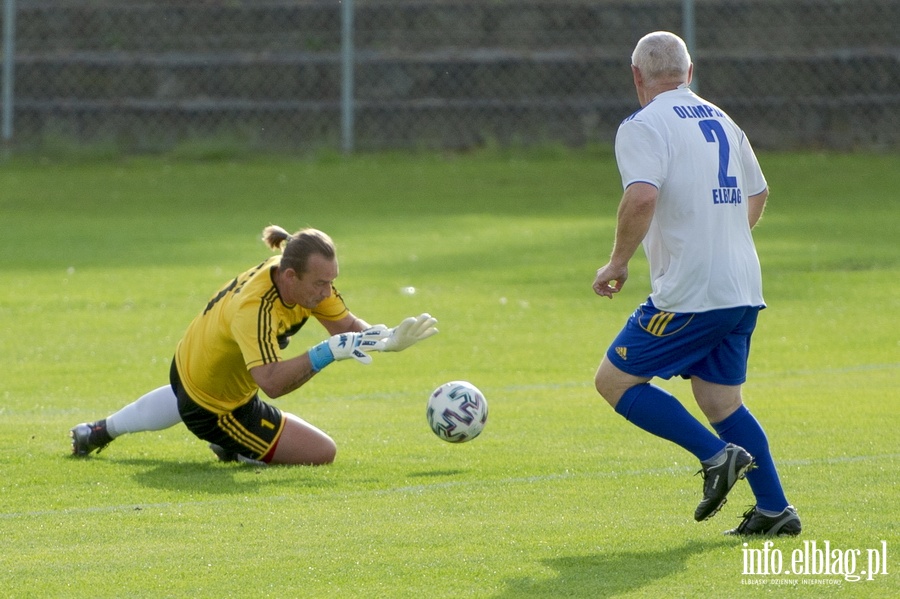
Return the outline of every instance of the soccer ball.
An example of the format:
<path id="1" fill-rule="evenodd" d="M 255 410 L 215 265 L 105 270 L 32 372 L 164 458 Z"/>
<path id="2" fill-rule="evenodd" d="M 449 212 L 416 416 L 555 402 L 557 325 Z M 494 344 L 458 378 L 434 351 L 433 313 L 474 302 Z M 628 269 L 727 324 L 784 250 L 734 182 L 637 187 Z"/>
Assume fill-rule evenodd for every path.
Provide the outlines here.
<path id="1" fill-rule="evenodd" d="M 462 443 L 475 438 L 481 433 L 487 421 L 488 411 L 487 401 L 479 389 L 467 381 L 453 381 L 441 385 L 432 392 L 428 400 L 426 414 L 429 425 L 435 434 L 443 440 L 452 443 Z"/>

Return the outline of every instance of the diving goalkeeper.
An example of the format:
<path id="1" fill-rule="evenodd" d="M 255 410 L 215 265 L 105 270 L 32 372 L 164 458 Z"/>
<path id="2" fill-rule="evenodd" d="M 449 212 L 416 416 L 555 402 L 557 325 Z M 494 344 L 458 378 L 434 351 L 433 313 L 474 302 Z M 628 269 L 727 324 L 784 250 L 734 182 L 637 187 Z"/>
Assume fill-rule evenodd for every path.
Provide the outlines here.
<path id="1" fill-rule="evenodd" d="M 368 352 L 401 351 L 437 333 L 436 319 L 427 314 L 406 318 L 397 327 L 373 326 L 351 313 L 333 284 L 339 272 L 335 246 L 329 235 L 315 229 L 304 229 L 292 234 L 275 225 L 264 228 L 263 240 L 273 251 L 281 249 L 281 253 L 238 275 L 210 299 L 200 314 L 192 321 L 177 347 L 171 367 L 169 383 L 148 393 L 104 419 L 75 426 L 70 432 L 73 456 L 86 456 L 105 447 L 114 439 L 126 433 L 161 430 L 183 422 L 192 433 L 206 442 L 220 460 L 270 464 L 322 465 L 333 462 L 336 454 L 336 442 L 319 428 L 259 398 L 260 389 L 270 398 L 277 398 L 298 389 L 333 362 L 352 358 L 366 365 L 373 361 Z M 281 358 L 290 338 L 313 316 L 331 336 L 299 356 L 288 359 Z"/>

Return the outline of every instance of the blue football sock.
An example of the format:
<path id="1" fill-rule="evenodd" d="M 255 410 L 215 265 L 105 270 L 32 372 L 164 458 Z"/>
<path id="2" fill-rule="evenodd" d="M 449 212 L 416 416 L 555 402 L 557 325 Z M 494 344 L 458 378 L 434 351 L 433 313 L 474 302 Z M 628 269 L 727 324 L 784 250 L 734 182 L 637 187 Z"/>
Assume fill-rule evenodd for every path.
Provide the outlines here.
<path id="1" fill-rule="evenodd" d="M 710 459 L 727 445 L 690 414 L 674 396 L 658 387 L 645 383 L 630 388 L 623 395 L 615 408 L 616 412 L 623 416 L 630 422 L 650 433 L 679 445 L 694 455 L 701 461 Z"/>
<path id="2" fill-rule="evenodd" d="M 756 419 L 745 406 L 741 405 L 737 410 L 725 419 L 712 425 L 722 440 L 742 447 L 755 458 L 756 467 L 747 473 L 746 477 L 755 496 L 758 509 L 779 513 L 789 505 L 784 493 L 775 465 L 770 452 L 766 434 Z"/>

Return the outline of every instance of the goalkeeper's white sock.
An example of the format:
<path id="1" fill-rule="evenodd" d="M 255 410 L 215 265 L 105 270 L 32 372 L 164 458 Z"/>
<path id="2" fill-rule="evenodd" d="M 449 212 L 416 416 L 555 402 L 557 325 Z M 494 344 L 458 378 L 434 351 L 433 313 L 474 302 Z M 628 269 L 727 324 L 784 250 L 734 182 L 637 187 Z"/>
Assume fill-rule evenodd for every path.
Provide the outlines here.
<path id="1" fill-rule="evenodd" d="M 182 421 L 178 409 L 178 401 L 170 385 L 166 385 L 148 393 L 106 418 L 106 426 L 110 437 L 115 438 L 123 434 L 166 429 Z"/>

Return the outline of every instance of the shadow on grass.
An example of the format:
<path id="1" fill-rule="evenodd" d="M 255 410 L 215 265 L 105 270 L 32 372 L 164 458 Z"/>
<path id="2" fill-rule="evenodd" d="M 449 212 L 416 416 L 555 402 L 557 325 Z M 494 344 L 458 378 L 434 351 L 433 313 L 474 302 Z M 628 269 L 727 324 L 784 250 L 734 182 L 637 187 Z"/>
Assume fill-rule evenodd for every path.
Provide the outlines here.
<path id="1" fill-rule="evenodd" d="M 467 471 L 460 469 L 448 469 L 444 470 L 422 471 L 417 472 L 413 472 L 409 474 L 410 477 L 419 478 L 430 478 L 447 477 L 461 474 Z"/>
<path id="2" fill-rule="evenodd" d="M 317 478 L 299 476 L 295 474 L 283 474 L 296 472 L 298 468 L 286 467 L 259 467 L 237 464 L 224 464 L 217 462 L 178 462 L 150 459 L 123 459 L 116 462 L 134 468 L 132 478 L 139 484 L 146 487 L 171 491 L 200 492 L 217 495 L 242 494 L 268 487 L 311 488 L 324 488 L 330 486 L 330 482 Z"/>
<path id="3" fill-rule="evenodd" d="M 571 597 L 595 599 L 613 597 L 630 592 L 687 569 L 687 561 L 694 556 L 730 543 L 725 538 L 689 542 L 680 547 L 662 549 L 655 551 L 616 552 L 612 551 L 591 555 L 565 557 L 543 561 L 544 565 L 557 571 L 559 576 L 550 580 L 538 580 L 527 578 L 509 580 L 505 591 L 495 596 L 495 599 L 507 599 Z"/>

